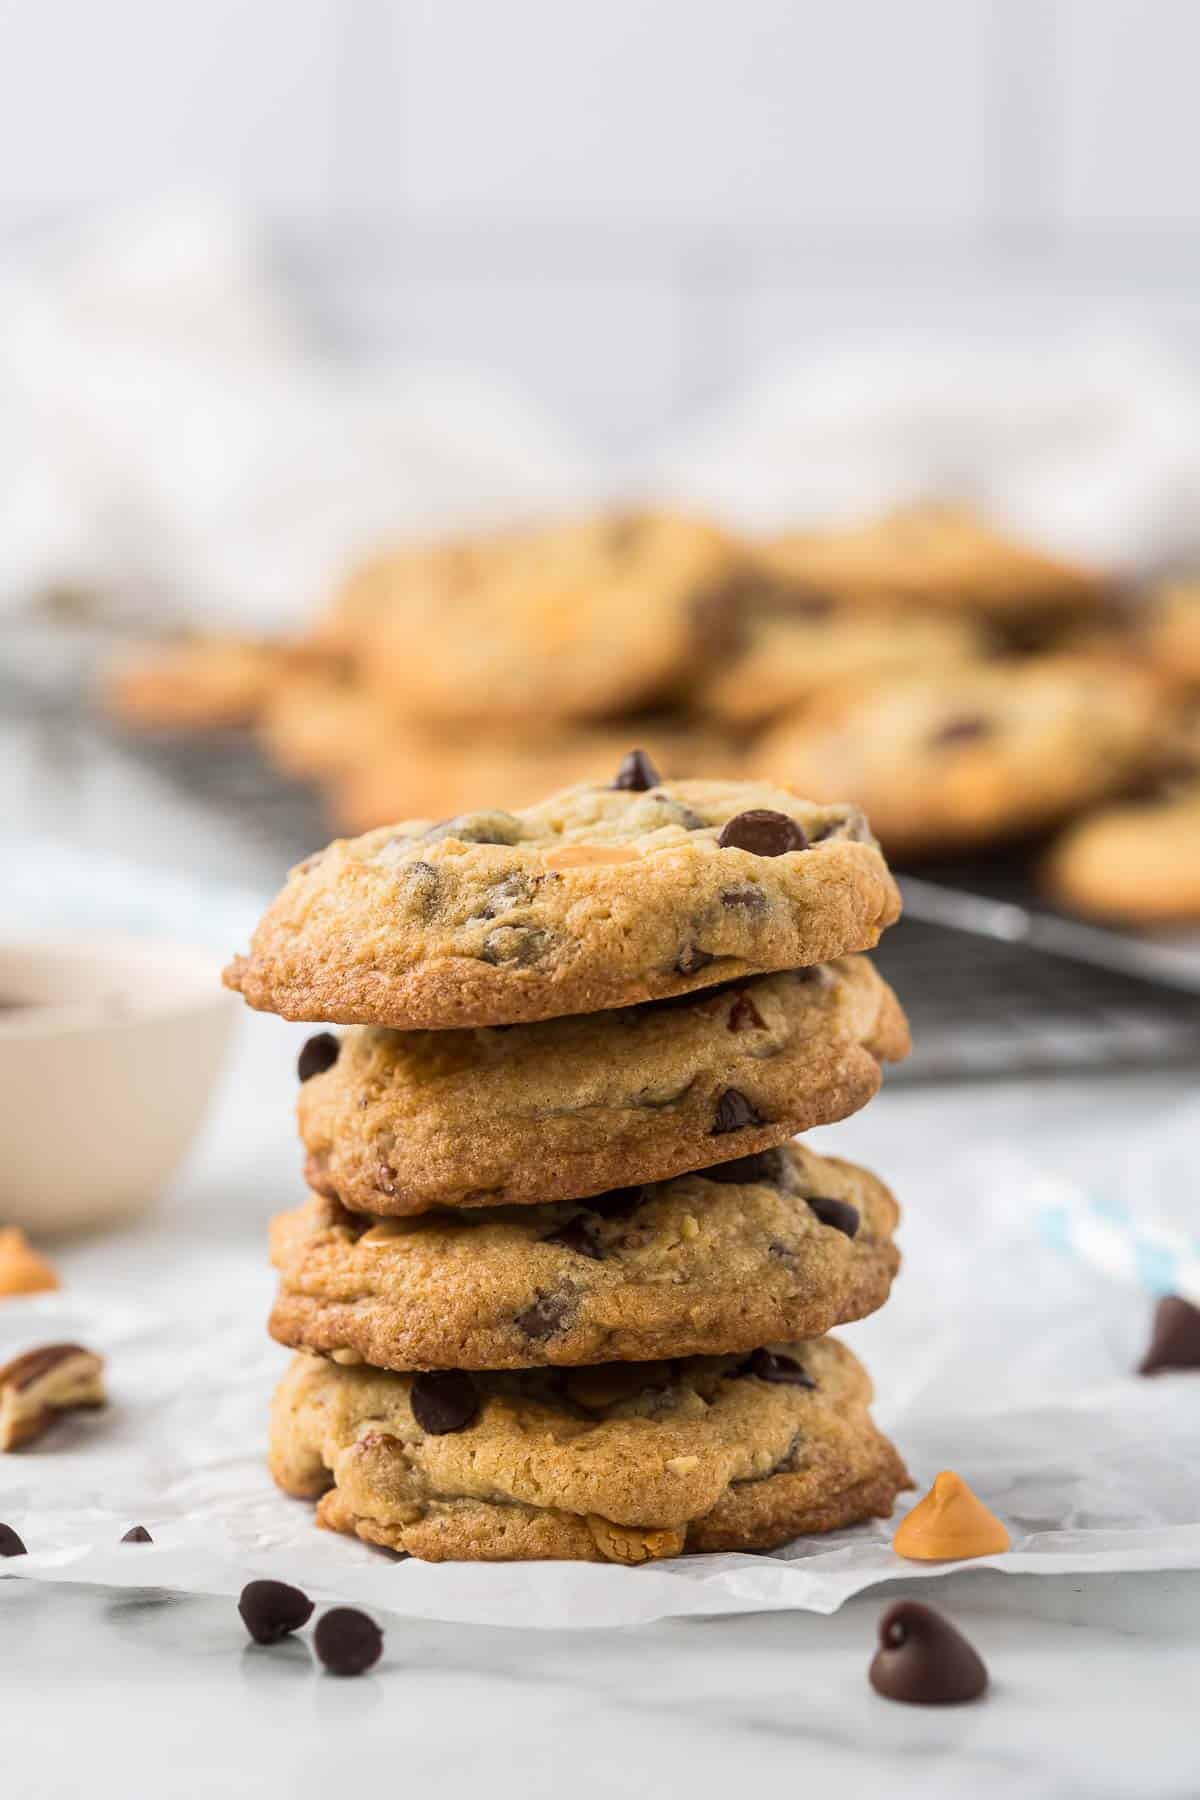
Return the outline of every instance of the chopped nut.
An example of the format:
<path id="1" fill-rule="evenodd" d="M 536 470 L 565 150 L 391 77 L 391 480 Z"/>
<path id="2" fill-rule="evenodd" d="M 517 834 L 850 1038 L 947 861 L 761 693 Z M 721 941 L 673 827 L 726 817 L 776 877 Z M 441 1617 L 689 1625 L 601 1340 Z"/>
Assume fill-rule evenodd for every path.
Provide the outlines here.
<path id="1" fill-rule="evenodd" d="M 699 1222 L 693 1215 L 685 1214 L 680 1221 L 680 1236 L 685 1239 L 693 1239 L 699 1236 L 700 1232 Z"/>
<path id="2" fill-rule="evenodd" d="M 103 1359 L 77 1344 L 56 1344 L 33 1349 L 0 1368 L 0 1451 L 9 1451 L 40 1436 L 61 1412 L 102 1407 L 106 1402 L 103 1381 Z"/>
<path id="3" fill-rule="evenodd" d="M 0 1230 L 0 1297 L 58 1289 L 60 1283 L 55 1271 L 29 1244 L 23 1231 L 14 1227 Z"/>
<path id="4" fill-rule="evenodd" d="M 693 1454 L 680 1456 L 668 1460 L 665 1465 L 666 1469 L 672 1473 L 682 1475 L 690 1474 L 699 1466 L 700 1460 L 699 1456 Z"/>

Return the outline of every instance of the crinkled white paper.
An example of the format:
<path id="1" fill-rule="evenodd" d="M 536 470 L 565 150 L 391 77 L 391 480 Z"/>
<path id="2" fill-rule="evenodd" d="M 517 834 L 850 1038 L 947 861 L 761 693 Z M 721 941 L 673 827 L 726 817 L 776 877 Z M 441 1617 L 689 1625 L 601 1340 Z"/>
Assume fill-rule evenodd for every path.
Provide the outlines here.
<path id="1" fill-rule="evenodd" d="M 0 1354 L 6 1357 L 37 1342 L 75 1338 L 106 1353 L 113 1404 L 106 1412 L 65 1420 L 36 1447 L 0 1459 L 0 1517 L 22 1532 L 29 1557 L 2 1566 L 4 1576 L 233 1594 L 252 1576 L 279 1576 L 329 1598 L 425 1618 L 549 1627 L 629 1624 L 667 1616 L 792 1608 L 829 1612 L 859 1590 L 896 1576 L 933 1578 L 951 1566 L 906 1564 L 890 1552 L 891 1523 L 805 1540 L 777 1554 L 692 1557 L 633 1570 L 603 1565 L 430 1565 L 401 1560 L 313 1528 L 311 1508 L 275 1492 L 263 1462 L 268 1394 L 287 1360 L 263 1335 L 271 1281 L 249 1234 L 231 1244 L 159 1233 L 145 1298 L 109 1298 L 83 1271 L 62 1294 L 8 1302 L 0 1310 Z M 904 1273 L 886 1310 L 845 1334 L 870 1365 L 878 1388 L 877 1416 L 904 1452 L 922 1491 L 941 1467 L 955 1467 L 1011 1526 L 1013 1550 L 985 1560 L 998 1569 L 1052 1573 L 1200 1567 L 1200 1374 L 1139 1379 L 1129 1372 L 1144 1337 L 1151 1301 L 1044 1247 L 1021 1189 L 1021 1164 L 985 1160 L 927 1169 L 924 1198 L 909 1171 Z M 135 1522 L 152 1530 L 153 1546 L 122 1546 L 120 1535 Z"/>

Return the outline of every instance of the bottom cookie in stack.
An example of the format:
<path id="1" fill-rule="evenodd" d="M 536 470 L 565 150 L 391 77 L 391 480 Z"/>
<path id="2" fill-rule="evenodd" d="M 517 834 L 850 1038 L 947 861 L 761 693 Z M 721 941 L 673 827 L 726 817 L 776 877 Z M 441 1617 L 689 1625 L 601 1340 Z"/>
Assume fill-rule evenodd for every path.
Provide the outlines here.
<path id="1" fill-rule="evenodd" d="M 909 1477 L 896 1451 L 869 1419 L 871 1384 L 865 1370 L 839 1341 L 773 1345 L 739 1355 L 553 1369 L 402 1374 L 299 1355 L 274 1396 L 269 1465 L 278 1484 L 292 1495 L 318 1500 L 319 1524 L 429 1561 L 570 1559 L 635 1564 L 691 1552 L 772 1549 L 805 1533 L 827 1531 L 889 1513 Z"/>

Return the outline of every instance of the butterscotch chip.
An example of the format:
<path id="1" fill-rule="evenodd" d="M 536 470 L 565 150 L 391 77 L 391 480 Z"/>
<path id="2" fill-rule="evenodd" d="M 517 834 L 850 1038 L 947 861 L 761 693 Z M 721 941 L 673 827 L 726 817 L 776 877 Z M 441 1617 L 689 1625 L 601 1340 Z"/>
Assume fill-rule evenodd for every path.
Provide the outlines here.
<path id="1" fill-rule="evenodd" d="M 584 1410 L 573 1396 L 571 1371 L 482 1372 L 471 1376 L 474 1411 L 458 1430 L 431 1432 L 413 1399 L 422 1378 L 298 1358 L 274 1397 L 270 1457 L 271 1473 L 288 1493 L 319 1500 L 318 1523 L 423 1559 L 508 1561 L 556 1558 L 636 1564 L 695 1550 L 771 1549 L 803 1533 L 831 1530 L 873 1516 L 886 1517 L 908 1479 L 900 1457 L 869 1419 L 870 1381 L 846 1347 L 825 1338 L 815 1343 L 771 1346 L 768 1377 L 756 1358 L 714 1357 L 629 1365 L 619 1391 Z M 786 1366 L 798 1379 L 778 1379 Z"/>
<path id="2" fill-rule="evenodd" d="M 33 1248 L 19 1228 L 11 1227 L 0 1230 L 0 1297 L 54 1290 L 61 1285 L 53 1268 Z"/>
<path id="3" fill-rule="evenodd" d="M 58 1414 L 68 1411 L 99 1408 L 106 1403 L 102 1358 L 77 1344 L 55 1344 L 32 1349 L 0 1368 L 0 1451 L 10 1451 L 34 1440 L 48 1428 Z"/>

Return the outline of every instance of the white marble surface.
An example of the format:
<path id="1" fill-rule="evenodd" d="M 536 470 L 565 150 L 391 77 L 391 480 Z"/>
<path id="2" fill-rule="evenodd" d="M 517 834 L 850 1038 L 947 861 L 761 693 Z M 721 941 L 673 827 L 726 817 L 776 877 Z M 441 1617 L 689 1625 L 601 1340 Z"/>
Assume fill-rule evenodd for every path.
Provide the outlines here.
<path id="1" fill-rule="evenodd" d="M 833 1616 L 768 1615 L 593 1632 L 508 1631 L 387 1619 L 386 1659 L 370 1677 L 347 1683 L 322 1675 L 301 1643 L 268 1652 L 250 1648 L 230 1602 L 0 1580 L 0 1650 L 6 1715 L 20 1724 L 5 1746 L 3 1791 L 23 1796 L 227 1795 L 266 1791 L 325 1797 L 335 1783 L 466 1796 L 483 1787 L 502 1796 L 725 1794 L 733 1785 L 835 1783 L 837 1793 L 880 1790 L 892 1796 L 1194 1795 L 1198 1783 L 1192 1699 L 1200 1649 L 1200 1575 L 1023 1578 L 976 1571 L 912 1590 L 950 1613 L 988 1659 L 995 1685 L 985 1702 L 946 1712 L 905 1709 L 877 1698 L 865 1683 L 877 1616 L 901 1584 L 862 1595 Z M 76 1245 L 62 1256 L 69 1280 L 133 1293 L 191 1250 L 225 1244 L 231 1278 L 261 1256 L 265 1216 L 295 1194 L 291 1052 L 303 1029 L 247 1017 L 219 1107 L 186 1173 L 160 1210 L 124 1237 Z M 1067 1159 L 1095 1130 L 1168 1110 L 1195 1085 L 1189 1071 L 1166 1075 L 949 1090 L 891 1088 L 868 1112 L 829 1133 L 839 1149 L 901 1172 L 910 1206 L 952 1204 L 937 1184 L 942 1145 L 1017 1137 Z"/>

